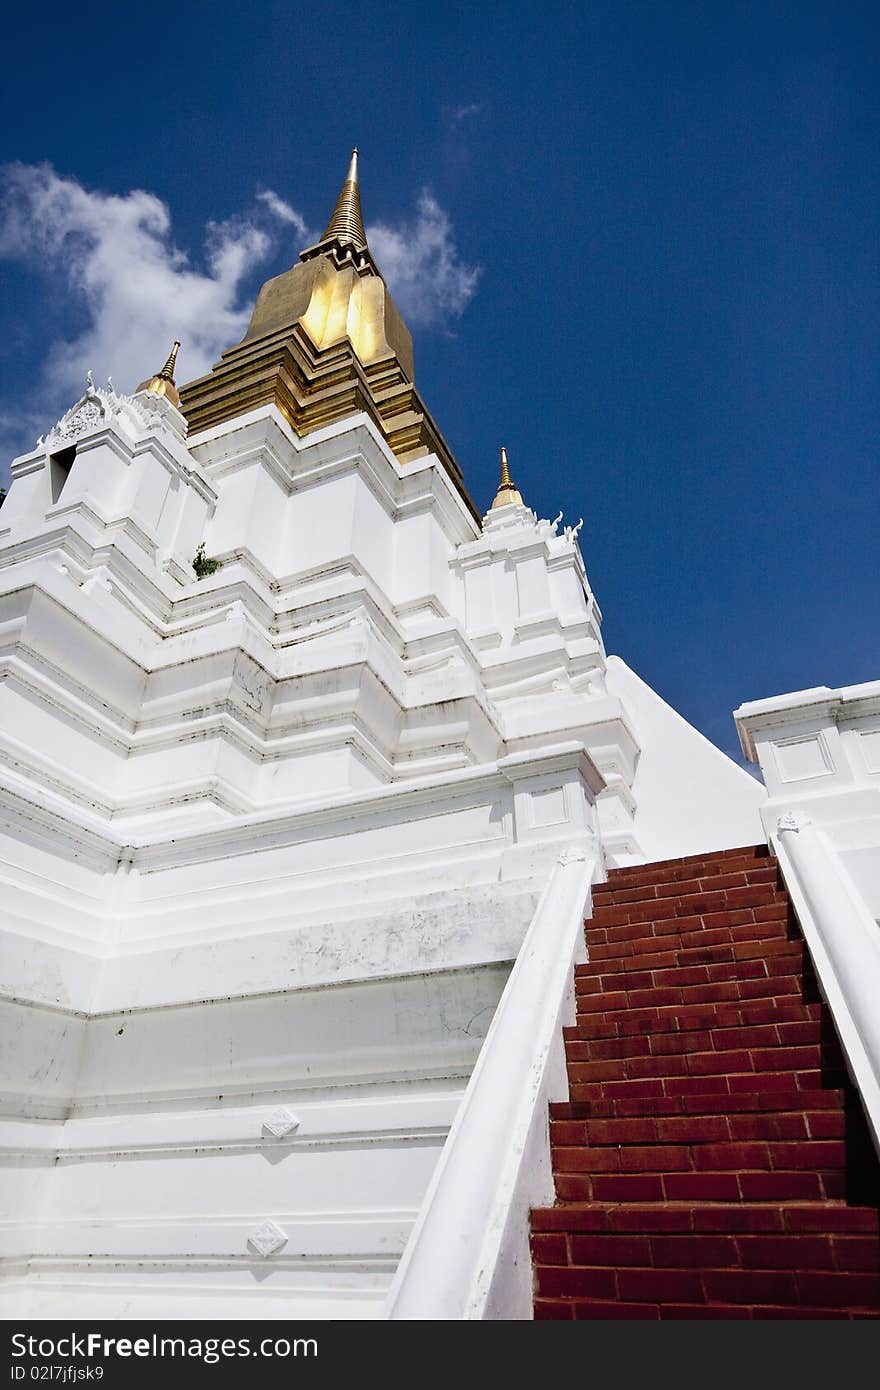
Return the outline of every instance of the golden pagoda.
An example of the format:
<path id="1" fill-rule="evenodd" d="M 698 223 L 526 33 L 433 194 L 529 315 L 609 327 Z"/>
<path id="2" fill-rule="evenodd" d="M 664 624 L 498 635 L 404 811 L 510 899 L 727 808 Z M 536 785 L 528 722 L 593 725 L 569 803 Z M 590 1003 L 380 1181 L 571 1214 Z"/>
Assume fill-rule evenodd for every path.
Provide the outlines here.
<path id="1" fill-rule="evenodd" d="M 186 385 L 180 394 L 190 436 L 272 402 L 300 436 L 364 410 L 370 417 L 402 463 L 435 452 L 474 515 L 479 515 L 466 491 L 459 468 L 413 384 L 413 341 L 369 250 L 362 217 L 357 152 L 355 148 L 334 210 L 320 241 L 301 252 L 298 264 L 262 285 L 244 340 L 224 352 L 210 373 Z"/>
<path id="2" fill-rule="evenodd" d="M 181 345 L 179 340 L 175 340 L 165 364 L 158 373 L 142 382 L 137 388 L 137 392 L 144 391 L 166 397 L 175 407 L 180 408 L 180 397 L 174 381 L 174 372 L 177 356 Z"/>
<path id="3" fill-rule="evenodd" d="M 491 510 L 510 505 L 524 505 L 522 497 L 512 480 L 510 475 L 506 448 L 502 446 L 500 450 L 500 482 L 499 487 L 490 509 Z"/>

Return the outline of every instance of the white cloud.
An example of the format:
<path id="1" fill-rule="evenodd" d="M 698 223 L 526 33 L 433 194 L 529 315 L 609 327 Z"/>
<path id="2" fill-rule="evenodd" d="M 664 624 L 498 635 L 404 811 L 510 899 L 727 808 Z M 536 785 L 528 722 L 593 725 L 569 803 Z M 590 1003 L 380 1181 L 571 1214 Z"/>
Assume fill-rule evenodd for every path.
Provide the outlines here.
<path id="1" fill-rule="evenodd" d="M 0 439 L 19 453 L 79 396 L 88 368 L 102 381 L 111 373 L 118 388 L 130 390 L 162 364 L 173 338 L 180 338 L 179 379 L 190 380 L 210 369 L 222 350 L 240 341 L 250 316 L 257 270 L 293 228 L 298 245 L 310 245 L 317 237 L 300 213 L 271 189 L 261 189 L 250 212 L 207 225 L 202 257 L 197 263 L 173 241 L 170 210 L 154 193 L 136 189 L 120 195 L 88 190 L 74 178 L 60 176 L 50 165 L 14 164 L 0 171 L 0 257 L 32 266 L 59 287 L 59 301 L 70 295 L 69 323 L 81 325 L 48 345 L 42 375 L 28 399 L 0 402 Z M 394 226 L 379 224 L 370 230 L 370 244 L 403 313 L 413 325 L 442 323 L 462 313 L 475 291 L 479 270 L 462 263 L 448 216 L 428 192 L 422 192 L 414 219 Z M 22 421 L 17 440 L 13 418 Z"/>
<path id="2" fill-rule="evenodd" d="M 189 379 L 208 370 L 222 349 L 238 341 L 248 320 L 250 305 L 240 303 L 241 289 L 250 272 L 267 256 L 273 241 L 268 229 L 247 216 L 207 225 L 204 269 L 196 268 L 172 240 L 169 209 L 157 196 L 140 189 L 119 196 L 86 190 L 77 180 L 59 176 L 50 165 L 14 165 L 6 168 L 0 232 L 0 256 L 38 264 L 43 271 L 61 276 L 87 313 L 87 324 L 77 336 L 52 343 L 45 366 L 45 384 L 67 396 L 77 391 L 88 367 L 102 377 L 111 371 L 117 384 L 128 389 L 160 365 L 173 338 L 182 339 L 181 371 Z"/>
<path id="3" fill-rule="evenodd" d="M 436 324 L 461 315 L 475 293 L 481 269 L 462 262 L 449 217 L 427 189 L 419 195 L 415 218 L 396 227 L 381 223 L 367 227 L 368 242 L 375 258 L 404 317 L 412 325 Z"/>
<path id="4" fill-rule="evenodd" d="M 306 221 L 294 208 L 271 189 L 262 189 L 257 194 L 257 200 L 263 204 L 278 220 L 291 224 L 303 241 L 304 245 L 316 242 L 319 234 L 308 227 Z"/>

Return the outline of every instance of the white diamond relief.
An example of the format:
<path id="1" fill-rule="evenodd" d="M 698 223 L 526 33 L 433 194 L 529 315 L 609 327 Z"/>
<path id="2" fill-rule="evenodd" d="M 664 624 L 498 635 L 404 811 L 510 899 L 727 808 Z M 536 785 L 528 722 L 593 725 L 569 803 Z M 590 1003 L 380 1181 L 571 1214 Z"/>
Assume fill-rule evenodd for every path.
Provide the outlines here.
<path id="1" fill-rule="evenodd" d="M 280 1107 L 271 1113 L 263 1122 L 263 1130 L 275 1138 L 281 1138 L 295 1131 L 300 1125 L 300 1118 L 286 1107 Z"/>
<path id="2" fill-rule="evenodd" d="M 265 1258 L 281 1249 L 287 1243 L 288 1237 L 279 1225 L 273 1221 L 269 1220 L 263 1223 L 250 1234 L 247 1242 L 254 1252 Z"/>

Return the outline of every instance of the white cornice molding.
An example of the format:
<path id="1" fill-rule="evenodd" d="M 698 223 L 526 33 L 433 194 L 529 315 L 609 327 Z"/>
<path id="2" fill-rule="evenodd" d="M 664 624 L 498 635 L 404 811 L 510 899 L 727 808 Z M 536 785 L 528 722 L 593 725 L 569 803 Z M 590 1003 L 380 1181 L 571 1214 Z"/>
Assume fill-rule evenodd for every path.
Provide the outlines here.
<path id="1" fill-rule="evenodd" d="M 332 822 L 378 822 L 384 813 L 395 816 L 402 811 L 461 798 L 464 803 L 474 794 L 507 785 L 518 778 L 583 767 L 585 775 L 604 788 L 604 781 L 581 743 L 563 743 L 516 756 L 509 764 L 505 759 L 472 768 L 456 769 L 425 778 L 418 778 L 367 791 L 343 792 L 299 804 L 285 813 L 276 808 L 259 813 L 238 824 L 203 832 L 183 832 L 170 841 L 139 841 L 132 846 L 137 866 L 144 872 L 168 864 L 201 862 L 229 854 L 253 852 L 270 844 L 282 844 L 298 831 L 323 829 L 329 835 Z"/>
<path id="2" fill-rule="evenodd" d="M 444 803 L 451 809 L 468 805 L 474 798 L 524 780 L 567 771 L 578 771 L 595 797 L 605 788 L 605 780 L 581 743 L 564 743 L 510 756 L 490 764 L 401 781 L 369 791 L 339 792 L 285 809 L 275 806 L 205 829 L 180 829 L 171 839 L 158 839 L 148 828 L 133 835 L 95 815 L 92 809 L 80 805 L 73 820 L 69 800 L 44 784 L 39 790 L 12 769 L 6 769 L 7 786 L 0 785 L 0 807 L 25 837 L 31 830 L 40 842 L 65 855 L 86 856 L 94 866 L 106 872 L 124 860 L 142 874 L 275 848 L 318 832 L 331 836 L 394 821 L 402 814 L 426 808 L 437 812 Z"/>
<path id="3" fill-rule="evenodd" d="M 742 704 L 733 714 L 744 752 L 749 761 L 758 762 L 754 734 L 760 731 L 813 722 L 825 719 L 838 725 L 880 713 L 880 680 L 839 688 L 819 687 Z"/>
<path id="4" fill-rule="evenodd" d="M 402 465 L 366 413 L 360 412 L 300 438 L 274 405 L 267 405 L 194 436 L 188 442 L 190 451 L 213 478 L 258 461 L 267 462 L 274 477 L 289 494 L 355 468 L 361 472 L 393 520 L 416 509 L 434 509 L 453 544 L 475 534 L 477 525 L 435 454 Z M 339 440 L 350 436 L 353 444 L 349 452 L 340 455 Z"/>

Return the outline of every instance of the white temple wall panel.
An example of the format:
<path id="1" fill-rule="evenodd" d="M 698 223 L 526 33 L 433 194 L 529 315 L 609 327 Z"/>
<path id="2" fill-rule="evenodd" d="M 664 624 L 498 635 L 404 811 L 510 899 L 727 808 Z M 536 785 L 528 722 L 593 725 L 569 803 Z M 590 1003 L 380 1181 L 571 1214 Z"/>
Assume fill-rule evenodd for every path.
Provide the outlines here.
<path id="1" fill-rule="evenodd" d="M 585 592 L 583 579 L 576 566 L 572 561 L 566 562 L 566 557 L 561 557 L 547 566 L 551 593 L 550 608 L 567 621 L 580 621 L 590 610 L 590 594 Z"/>
<path id="2" fill-rule="evenodd" d="M 314 1258 L 332 1263 L 320 1282 L 334 1283 L 334 1259 L 352 1268 L 352 1255 L 362 1255 L 386 1273 L 378 1288 L 387 1286 L 502 984 L 484 971 L 357 987 L 179 1009 L 117 1014 L 89 1021 L 73 1094 L 57 1109 L 67 1074 L 45 1084 L 35 1112 L 68 1117 L 55 1127 L 23 1119 L 8 1125 L 2 1140 L 4 1166 L 17 1194 L 16 1218 L 2 1234 L 6 1258 L 26 1257 L 33 1281 L 41 1285 L 43 1265 L 64 1283 L 100 1271 L 102 1260 L 113 1259 L 119 1273 L 127 1266 L 151 1288 L 165 1316 L 175 1316 L 172 1270 L 197 1270 L 199 1255 L 211 1258 L 214 1272 L 254 1266 L 249 1240 L 269 1211 L 299 1252 L 288 1269 L 288 1297 L 309 1292 L 296 1272 Z M 425 1062 L 442 1073 L 437 1081 L 421 1080 Z M 93 1307 L 103 1308 L 102 1292 L 91 1280 Z M 31 1310 L 41 1309 L 39 1288 L 32 1290 Z M 275 1137 L 279 1117 L 294 1128 Z M 58 1039 L 53 1034 L 47 1050 L 58 1056 Z M 260 1288 L 251 1275 L 242 1290 Z"/>
<path id="3" fill-rule="evenodd" d="M 534 554 L 521 554 L 516 558 L 515 569 L 517 600 L 517 616 L 521 618 L 548 612 L 551 606 L 549 580 L 545 556 L 541 552 Z"/>
<path id="4" fill-rule="evenodd" d="M 49 472 L 46 455 L 41 451 L 36 451 L 12 461 L 10 489 L 0 511 L 0 540 L 6 545 L 11 537 L 24 533 L 33 534 L 52 503 Z"/>
<path id="5" fill-rule="evenodd" d="M 423 605 L 436 617 L 437 611 L 457 614 L 460 604 L 449 568 L 455 547 L 428 499 L 417 506 L 405 506 L 398 516 L 392 532 L 393 554 L 393 579 L 391 588 L 396 608 L 418 604 Z"/>
<path id="6" fill-rule="evenodd" d="M 284 572 L 289 566 L 285 564 L 284 523 L 286 516 L 287 493 L 281 482 L 265 468 L 259 457 L 252 457 L 232 471 L 226 471 L 216 478 L 209 472 L 218 495 L 216 510 L 205 532 L 206 553 L 210 556 L 227 554 L 246 547 L 270 573 Z"/>

